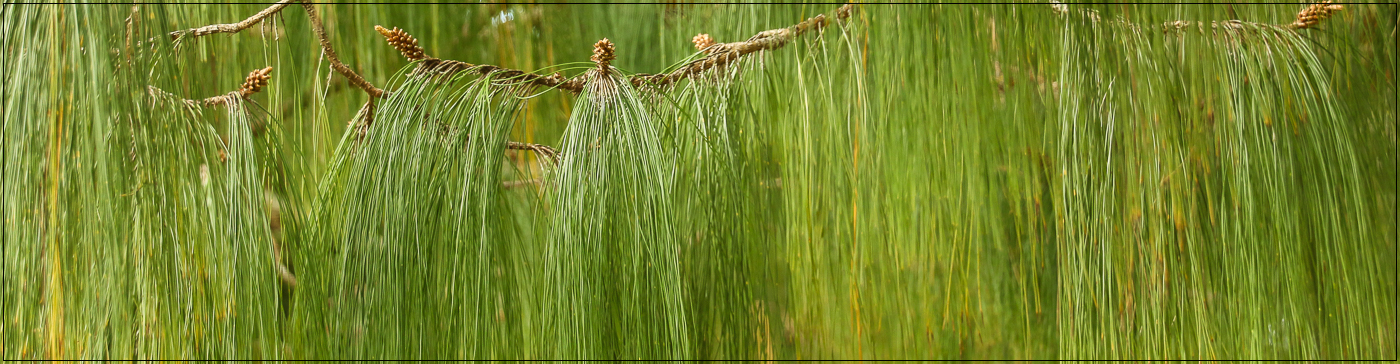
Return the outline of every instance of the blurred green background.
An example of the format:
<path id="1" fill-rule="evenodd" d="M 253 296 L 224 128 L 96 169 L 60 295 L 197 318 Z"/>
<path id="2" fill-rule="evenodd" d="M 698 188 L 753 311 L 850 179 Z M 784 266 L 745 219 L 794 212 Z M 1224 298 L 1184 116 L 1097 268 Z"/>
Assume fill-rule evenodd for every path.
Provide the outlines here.
<path id="1" fill-rule="evenodd" d="M 720 5 L 673 3 L 613 5 L 315 4 L 339 58 L 374 85 L 396 93 L 380 103 L 366 137 L 346 128 L 368 97 L 330 69 L 304 12 L 297 4 L 240 33 L 171 41 L 168 32 L 245 19 L 267 5 L 5 5 L 3 9 L 3 302 L 0 355 L 7 359 L 636 359 L 1395 359 L 1396 347 L 1396 5 L 1350 4 L 1309 30 L 1286 28 L 1306 5 L 857 5 L 852 17 L 666 90 L 626 87 L 616 92 L 542 90 L 523 98 L 473 76 L 435 81 L 407 76 L 412 67 L 373 27 L 403 28 L 433 57 L 574 77 L 586 71 L 597 39 L 616 43 L 619 76 L 667 71 L 698 55 L 690 40 L 700 33 L 731 43 L 837 9 L 830 5 Z M 235 91 L 249 71 L 273 66 L 268 88 L 233 106 L 188 107 L 148 92 L 147 85 L 193 100 Z M 469 138 L 546 144 L 565 153 L 559 163 Z M 277 278 L 279 264 L 296 274 L 296 285 Z"/>

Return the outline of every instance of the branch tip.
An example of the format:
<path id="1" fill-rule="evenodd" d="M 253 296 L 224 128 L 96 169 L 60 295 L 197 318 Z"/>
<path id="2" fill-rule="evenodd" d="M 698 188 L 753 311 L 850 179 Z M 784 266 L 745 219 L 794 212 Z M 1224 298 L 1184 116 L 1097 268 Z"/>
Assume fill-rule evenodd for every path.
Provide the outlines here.
<path id="1" fill-rule="evenodd" d="M 240 96 L 246 98 L 258 92 L 267 85 L 270 78 L 270 73 L 274 68 L 270 66 L 263 69 L 252 71 L 245 79 L 238 92 Z"/>
<path id="2" fill-rule="evenodd" d="M 697 50 L 704 50 L 715 44 L 714 40 L 709 34 L 703 33 L 692 38 L 692 42 Z"/>
<path id="3" fill-rule="evenodd" d="M 709 55 L 691 62 L 669 73 L 661 74 L 640 74 L 632 76 L 630 80 L 633 86 L 665 87 L 683 79 L 697 75 L 707 70 L 724 67 L 750 53 L 781 48 L 794 38 L 814 29 L 820 29 L 830 24 L 825 15 L 819 14 L 790 27 L 773 29 L 761 32 L 742 42 L 709 44 L 701 47 L 706 41 L 713 42 L 713 39 L 706 34 L 698 35 L 691 40 L 698 47 Z M 837 22 L 843 22 L 856 10 L 853 4 L 847 4 L 838 8 L 834 13 Z"/>
<path id="4" fill-rule="evenodd" d="M 244 83 L 237 90 L 228 93 L 199 100 L 185 99 L 151 85 L 147 85 L 148 94 L 154 97 L 169 99 L 191 107 L 199 105 L 208 106 L 216 106 L 231 105 L 242 99 L 246 99 L 258 92 L 268 84 L 270 73 L 274 67 L 268 67 L 252 71 L 245 79 Z"/>
<path id="5" fill-rule="evenodd" d="M 1289 25 L 1291 27 L 1295 29 L 1303 29 L 1311 27 L 1330 17 L 1335 12 L 1344 10 L 1343 6 L 1339 4 L 1332 4 L 1332 0 L 1328 0 L 1318 3 L 1311 4 L 1297 14 L 1295 22 Z"/>
<path id="6" fill-rule="evenodd" d="M 609 39 L 603 38 L 594 44 L 594 52 L 591 58 L 598 66 L 600 70 L 606 71 L 609 66 L 610 68 L 610 62 L 616 58 L 615 53 L 615 46 Z"/>
<path id="7" fill-rule="evenodd" d="M 561 154 L 553 148 L 546 145 L 509 141 L 507 143 L 507 149 L 522 150 L 527 150 L 536 153 L 538 156 L 543 157 L 549 160 L 553 163 L 558 163 Z"/>
<path id="8" fill-rule="evenodd" d="M 423 50 L 418 44 L 418 40 L 399 28 L 388 29 L 376 24 L 375 30 L 385 37 L 387 42 L 396 49 L 400 51 L 402 55 L 411 61 L 417 61 L 427 58 Z"/>

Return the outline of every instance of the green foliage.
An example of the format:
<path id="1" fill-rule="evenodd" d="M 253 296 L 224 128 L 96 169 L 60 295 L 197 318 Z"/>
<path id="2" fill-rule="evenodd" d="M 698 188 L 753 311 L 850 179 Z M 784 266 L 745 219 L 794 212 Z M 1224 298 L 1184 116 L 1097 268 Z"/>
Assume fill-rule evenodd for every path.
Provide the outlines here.
<path id="1" fill-rule="evenodd" d="M 3 277 L 0 352 L 7 359 L 83 358 L 412 359 L 473 358 L 953 359 L 1116 358 L 1231 359 L 1385 359 L 1395 357 L 1396 134 L 1394 5 L 1353 4 L 1310 30 L 1286 28 L 1300 7 L 1277 5 L 1067 5 L 862 5 L 849 19 L 794 38 L 784 48 L 759 52 L 670 86 L 630 85 L 627 76 L 674 70 L 703 55 L 688 42 L 697 32 L 733 42 L 831 10 L 835 5 L 318 5 L 340 59 L 391 96 L 374 102 L 331 70 L 299 5 L 238 34 L 170 40 L 169 31 L 246 19 L 264 5 L 7 5 L 0 19 L 6 73 L 3 83 Z M 372 30 L 375 24 L 406 29 L 431 56 L 587 79 L 583 93 L 529 88 L 505 74 L 420 75 Z M 249 70 L 274 67 L 269 87 L 250 98 L 219 106 L 184 101 L 229 93 Z M 605 36 L 617 44 L 616 69 L 585 64 L 591 43 Z M 560 159 L 508 146 L 511 141 L 557 146 Z"/>
<path id="2" fill-rule="evenodd" d="M 1332 96 L 1317 91 L 1328 83 L 1304 40 L 1297 33 L 1269 25 L 1245 24 L 1239 29 L 1214 29 L 1208 38 L 1186 32 L 1151 38 L 1135 29 L 1088 25 L 1064 36 L 1067 62 L 1096 65 L 1062 70 L 1064 97 L 1081 108 L 1061 108 L 1059 155 L 1067 174 L 1057 196 L 1066 240 L 1086 243 L 1065 246 L 1065 262 L 1060 268 L 1062 302 L 1069 308 L 1060 329 L 1074 339 L 1061 341 L 1062 353 L 1077 357 L 1102 352 L 1118 355 L 1164 356 L 1175 352 L 1197 357 L 1293 358 L 1323 356 L 1380 357 L 1384 334 L 1376 332 L 1360 337 L 1337 322 L 1384 322 L 1394 297 L 1369 284 L 1354 285 L 1348 276 L 1382 276 L 1379 258 L 1372 254 L 1355 255 L 1370 238 L 1370 221 L 1343 218 L 1363 214 L 1358 173 L 1348 130 Z M 1287 304 L 1243 304 L 1268 301 L 1288 296 Z M 1132 143 L 1136 148 L 1114 148 L 1113 143 Z M 1127 332 L 1096 340 L 1102 332 Z M 1200 62 L 1179 63 L 1188 54 Z M 1324 343 L 1348 343 L 1324 350 Z M 1162 74 L 1135 80 L 1137 74 Z M 1094 307 L 1112 307 L 1122 314 Z"/>
<path id="3" fill-rule="evenodd" d="M 690 355 L 685 306 L 682 297 L 674 204 L 673 161 L 662 152 L 656 124 L 634 88 L 615 71 L 590 70 L 584 91 L 576 102 L 561 146 L 566 152 L 555 175 L 550 177 L 550 231 L 549 242 L 542 258 L 546 264 L 543 312 L 550 324 L 545 327 L 548 357 L 588 359 L 683 358 Z"/>
<path id="4" fill-rule="evenodd" d="M 519 355 L 497 351 L 501 344 L 518 341 L 521 334 L 501 320 L 519 315 L 512 277 L 500 273 L 515 266 L 512 252 L 519 244 L 508 196 L 499 186 L 509 167 L 502 163 L 506 137 L 520 106 L 518 99 L 478 78 L 412 76 L 394 85 L 396 92 L 373 111 L 373 121 L 362 134 L 360 127 L 347 128 L 322 186 L 319 209 L 313 216 L 311 238 L 298 248 L 308 284 L 298 303 L 306 357 L 353 357 L 431 358 Z"/>

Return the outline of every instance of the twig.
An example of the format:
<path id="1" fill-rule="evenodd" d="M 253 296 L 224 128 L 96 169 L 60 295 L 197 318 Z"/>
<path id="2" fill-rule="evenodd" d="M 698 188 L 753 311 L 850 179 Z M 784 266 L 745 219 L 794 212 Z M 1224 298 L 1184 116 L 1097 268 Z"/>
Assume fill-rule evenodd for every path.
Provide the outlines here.
<path id="1" fill-rule="evenodd" d="M 708 53 L 707 57 L 693 61 L 670 73 L 652 75 L 640 74 L 631 77 L 630 81 L 635 86 L 644 86 L 663 87 L 713 68 L 723 67 L 745 55 L 760 51 L 780 48 L 796 37 L 810 30 L 822 28 L 828 24 L 825 15 L 818 15 L 790 27 L 763 31 L 742 42 L 714 44 L 708 45 L 702 50 Z M 845 21 L 854 9 L 852 4 L 842 6 L 835 11 L 835 17 L 839 23 Z M 713 42 L 712 40 L 706 41 L 703 35 L 692 40 L 698 45 Z"/>
<path id="2" fill-rule="evenodd" d="M 1325 0 L 1305 7 L 1296 15 L 1294 22 L 1287 24 L 1269 24 L 1237 20 L 1217 21 L 1191 21 L 1181 20 L 1164 22 L 1162 26 L 1164 34 L 1174 30 L 1179 32 L 1194 25 L 1203 33 L 1207 24 L 1213 29 L 1221 29 L 1229 31 L 1244 29 L 1246 25 L 1266 27 L 1280 27 L 1295 30 L 1308 29 L 1331 17 L 1333 13 L 1344 10 L 1343 4 L 1332 4 L 1332 0 Z M 1049 0 L 1052 10 L 1059 15 L 1063 16 L 1068 14 L 1068 6 L 1056 0 Z M 1097 11 L 1090 9 L 1081 9 L 1081 14 L 1092 22 L 1096 23 L 1100 21 Z M 1137 28 L 1133 23 L 1120 22 L 1128 27 Z"/>
<path id="3" fill-rule="evenodd" d="M 184 30 L 169 33 L 172 40 L 177 40 L 182 36 L 187 34 L 194 37 L 217 33 L 236 33 L 257 24 L 266 18 L 281 11 L 282 9 L 299 0 L 282 0 L 277 3 L 250 17 L 240 22 L 232 24 L 216 24 Z"/>
<path id="4" fill-rule="evenodd" d="M 190 106 L 202 105 L 207 106 L 213 106 L 228 105 L 238 100 L 247 99 L 267 85 L 270 73 L 274 69 L 270 66 L 263 69 L 255 70 L 250 73 L 238 90 L 221 95 L 207 98 L 200 100 L 194 100 L 186 99 L 160 89 L 154 86 L 148 86 L 148 92 L 153 96 L 170 98 Z"/>
<path id="5" fill-rule="evenodd" d="M 312 4 L 303 2 L 302 5 L 308 16 L 322 48 L 333 69 L 348 79 L 351 83 L 364 90 L 372 97 L 379 98 L 387 98 L 388 93 L 374 86 L 341 62 L 331 45 L 326 34 L 323 24 Z"/>
<path id="6" fill-rule="evenodd" d="M 511 141 L 507 141 L 506 149 L 532 151 L 556 164 L 562 154 L 552 147 L 546 145 Z M 447 125 L 439 124 L 443 135 L 447 135 L 457 128 Z M 468 140 L 475 139 L 470 133 L 465 135 Z"/>
<path id="7" fill-rule="evenodd" d="M 356 114 L 347 127 L 353 127 L 358 128 L 357 133 L 357 139 L 362 140 L 367 133 L 369 128 L 373 123 L 373 117 L 376 105 L 375 106 L 374 98 L 369 98 L 365 104 Z"/>
<path id="8" fill-rule="evenodd" d="M 551 147 L 545 145 L 519 142 L 509 141 L 508 140 L 507 149 L 524 150 L 532 151 L 538 154 L 542 157 L 548 158 L 552 163 L 557 163 L 559 158 L 559 153 Z"/>

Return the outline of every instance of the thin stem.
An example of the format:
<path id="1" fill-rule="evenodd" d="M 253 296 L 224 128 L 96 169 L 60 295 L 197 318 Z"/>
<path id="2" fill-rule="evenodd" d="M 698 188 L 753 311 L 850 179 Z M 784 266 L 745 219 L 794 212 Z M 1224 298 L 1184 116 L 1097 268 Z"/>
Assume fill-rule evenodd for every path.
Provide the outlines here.
<path id="1" fill-rule="evenodd" d="M 208 106 L 214 106 L 227 105 L 231 104 L 235 101 L 249 98 L 266 86 L 269 79 L 269 75 L 273 68 L 269 66 L 265 68 L 252 71 L 245 79 L 245 81 L 238 90 L 232 91 L 228 93 L 199 100 L 186 99 L 160 89 L 154 86 L 148 86 L 148 93 L 153 96 L 174 99 L 189 106 L 201 105 Z"/>

